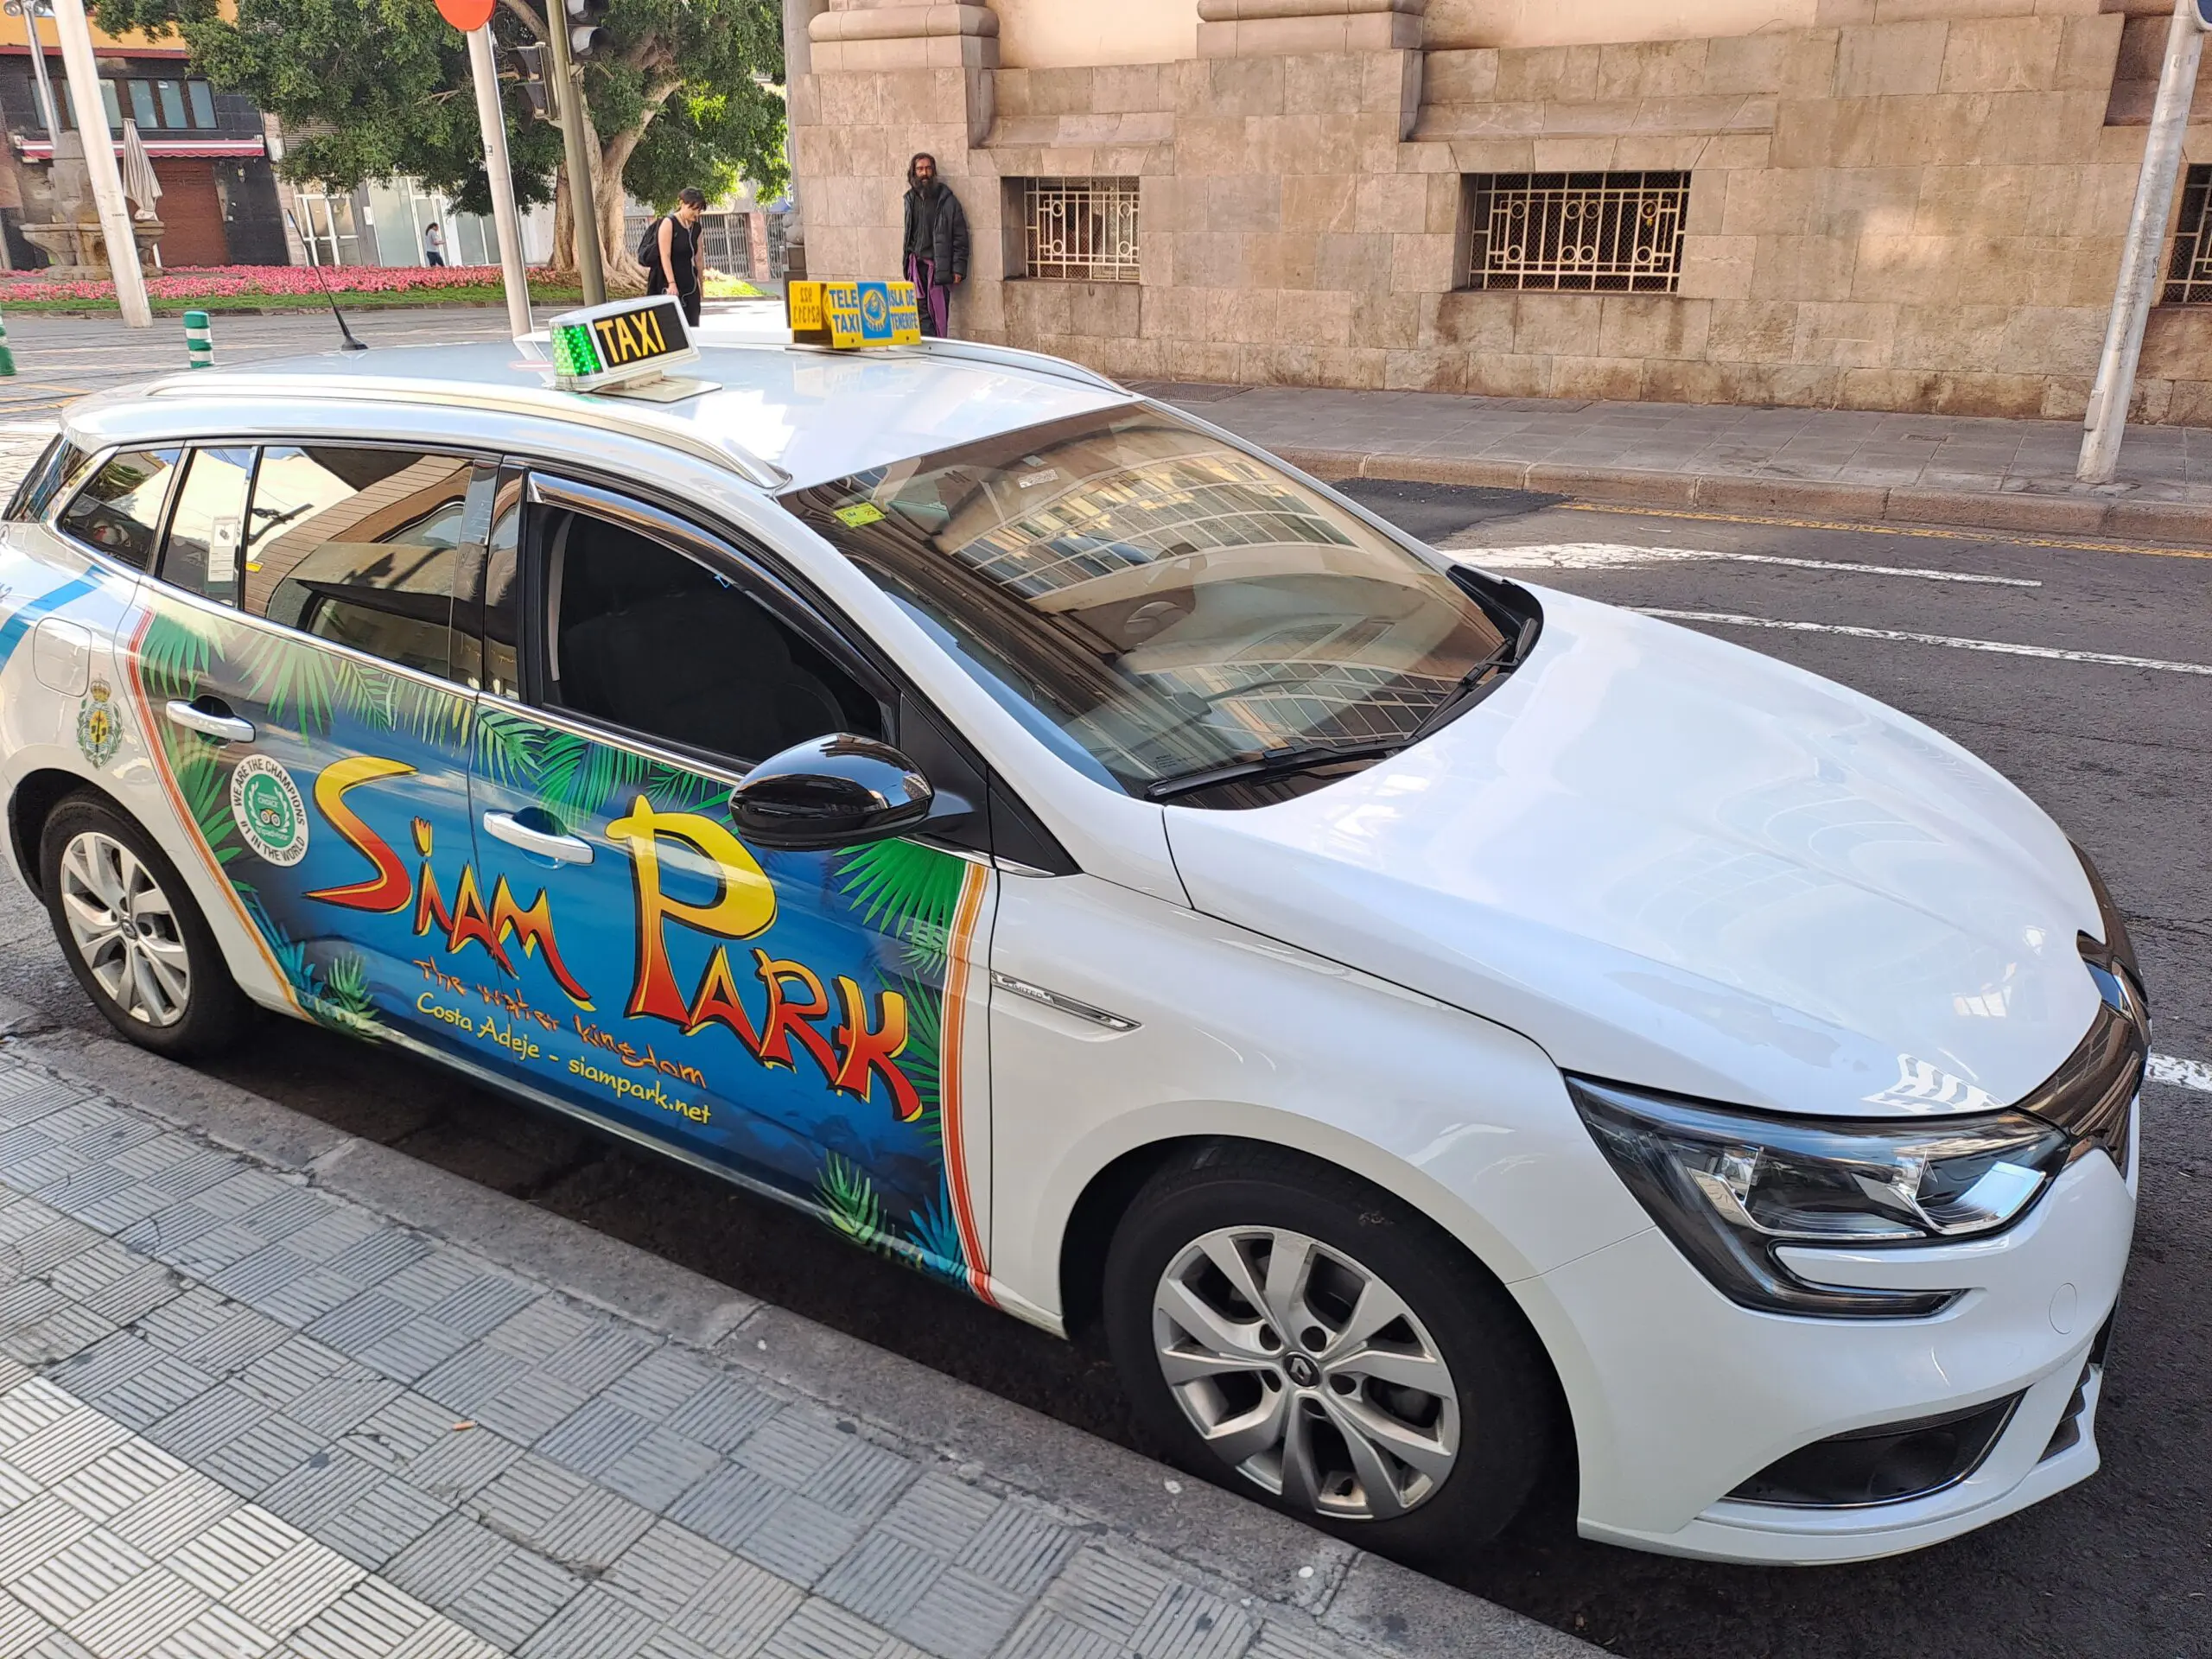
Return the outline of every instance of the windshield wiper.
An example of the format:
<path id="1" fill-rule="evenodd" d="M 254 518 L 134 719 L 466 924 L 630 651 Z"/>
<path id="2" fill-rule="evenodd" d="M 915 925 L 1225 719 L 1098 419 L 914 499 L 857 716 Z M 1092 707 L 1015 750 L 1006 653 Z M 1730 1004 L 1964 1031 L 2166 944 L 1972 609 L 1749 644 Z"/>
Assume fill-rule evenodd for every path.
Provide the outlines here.
<path id="1" fill-rule="evenodd" d="M 1294 744 L 1259 751 L 1225 764 L 1167 777 L 1148 784 L 1142 791 L 1147 799 L 1162 800 L 1226 784 L 1293 775 L 1335 762 L 1382 760 L 1397 753 L 1405 743 L 1394 741 L 1345 746 Z"/>
<path id="2" fill-rule="evenodd" d="M 1468 670 L 1454 687 L 1421 721 L 1407 740 L 1408 746 L 1428 737 L 1492 690 L 1498 682 L 1490 677 L 1511 671 L 1528 657 L 1541 627 L 1537 618 L 1531 616 L 1523 621 L 1518 630 Z"/>

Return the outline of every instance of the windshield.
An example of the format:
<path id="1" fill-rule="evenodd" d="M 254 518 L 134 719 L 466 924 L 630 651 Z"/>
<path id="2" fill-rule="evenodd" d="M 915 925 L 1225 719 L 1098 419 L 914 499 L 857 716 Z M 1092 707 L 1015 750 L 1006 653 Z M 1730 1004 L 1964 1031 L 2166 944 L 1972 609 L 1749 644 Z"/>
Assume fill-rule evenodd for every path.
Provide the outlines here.
<path id="1" fill-rule="evenodd" d="M 1295 762 L 1302 781 L 1196 804 L 1251 804 L 1314 783 L 1332 756 L 1365 762 L 1404 744 L 1503 647 L 1502 627 L 1455 582 L 1341 506 L 1270 465 L 1156 408 L 1133 405 L 1029 428 L 791 493 L 785 502 L 905 607 L 1002 705 L 1082 771 L 1132 794 L 1164 794 L 1172 784 L 1267 757 Z"/>

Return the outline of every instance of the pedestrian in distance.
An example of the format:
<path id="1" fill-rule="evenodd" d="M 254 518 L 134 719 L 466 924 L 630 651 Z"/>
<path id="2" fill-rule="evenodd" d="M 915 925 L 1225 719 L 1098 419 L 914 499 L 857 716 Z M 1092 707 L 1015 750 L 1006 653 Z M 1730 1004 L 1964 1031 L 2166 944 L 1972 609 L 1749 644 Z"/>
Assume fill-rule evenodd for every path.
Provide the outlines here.
<path id="1" fill-rule="evenodd" d="M 903 256 L 906 277 L 915 285 L 922 334 L 936 337 L 949 337 L 951 289 L 965 280 L 969 258 L 969 232 L 963 208 L 957 197 L 938 176 L 934 156 L 922 151 L 910 159 L 905 201 Z"/>
<path id="2" fill-rule="evenodd" d="M 672 293 L 679 301 L 688 321 L 696 327 L 701 318 L 702 275 L 697 253 L 707 199 L 699 188 L 690 186 L 680 191 L 677 208 L 649 224 L 638 248 L 638 258 L 647 272 L 647 294 Z"/>
<path id="3" fill-rule="evenodd" d="M 425 263 L 428 267 L 441 268 L 445 265 L 443 232 L 438 222 L 434 219 L 426 226 L 423 233 L 423 243 Z"/>

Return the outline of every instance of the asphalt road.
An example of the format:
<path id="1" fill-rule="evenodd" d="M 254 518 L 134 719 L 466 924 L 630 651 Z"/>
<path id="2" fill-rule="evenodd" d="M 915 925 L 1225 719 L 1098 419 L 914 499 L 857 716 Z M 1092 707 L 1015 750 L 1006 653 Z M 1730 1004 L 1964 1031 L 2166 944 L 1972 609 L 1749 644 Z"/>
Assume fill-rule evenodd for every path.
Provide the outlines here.
<path id="1" fill-rule="evenodd" d="M 1492 492 L 1371 484 L 1359 493 L 1417 533 L 1525 577 L 1619 602 L 1739 620 L 1697 625 L 1856 686 L 1942 728 L 2006 771 L 2091 850 L 2130 918 L 2159 1016 L 2158 1049 L 2188 1061 L 2212 1061 L 2212 675 L 2094 659 L 2212 665 L 2212 552 L 2040 544 L 2031 540 L 1617 512 Z M 2156 1083 L 2145 1094 L 2143 1213 L 2100 1424 L 2107 1468 L 2086 1486 L 1963 1540 L 1883 1564 L 1813 1571 L 1718 1568 L 1580 1542 L 1563 1487 L 1453 1577 L 1463 1586 L 1637 1659 L 1704 1659 L 1711 1654 L 1998 1659 L 2024 1653 L 2153 1659 L 2212 1653 L 2212 1446 L 2203 1366 L 2212 1298 L 2205 1198 L 2212 1179 L 2212 1090 Z M 675 1163 L 656 1160 L 397 1056 L 273 1020 L 246 1050 L 212 1071 L 296 1109 L 594 1226 L 736 1287 L 1113 1440 L 1131 1438 L 1118 1388 L 1106 1364 L 841 1243 L 814 1225 Z M 0 988 L 59 1028 L 101 1029 L 59 960 L 42 912 L 12 887 L 0 893 Z"/>

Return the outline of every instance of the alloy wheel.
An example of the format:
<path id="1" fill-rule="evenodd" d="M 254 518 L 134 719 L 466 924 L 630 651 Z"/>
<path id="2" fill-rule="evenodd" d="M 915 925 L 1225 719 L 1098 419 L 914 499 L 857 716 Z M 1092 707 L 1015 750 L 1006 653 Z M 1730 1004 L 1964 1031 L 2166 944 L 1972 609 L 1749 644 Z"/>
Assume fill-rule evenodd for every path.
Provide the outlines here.
<path id="1" fill-rule="evenodd" d="M 192 988 L 188 954 L 174 908 L 147 867 L 129 848 L 105 834 L 88 830 L 71 838 L 60 855 L 60 905 L 72 940 L 103 992 L 131 1019 L 158 1028 L 173 1026 L 185 1016 Z"/>
<path id="2" fill-rule="evenodd" d="M 1191 1424 L 1217 1458 L 1259 1486 L 1299 1507 L 1334 1518 L 1389 1520 L 1418 1507 L 1440 1489 L 1458 1459 L 1461 1428 L 1458 1391 L 1437 1344 L 1402 1297 L 1355 1258 L 1312 1237 L 1275 1227 L 1217 1229 L 1184 1247 L 1160 1277 L 1154 1300 L 1154 1343 L 1163 1377 Z"/>

